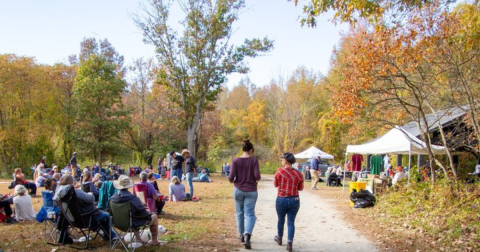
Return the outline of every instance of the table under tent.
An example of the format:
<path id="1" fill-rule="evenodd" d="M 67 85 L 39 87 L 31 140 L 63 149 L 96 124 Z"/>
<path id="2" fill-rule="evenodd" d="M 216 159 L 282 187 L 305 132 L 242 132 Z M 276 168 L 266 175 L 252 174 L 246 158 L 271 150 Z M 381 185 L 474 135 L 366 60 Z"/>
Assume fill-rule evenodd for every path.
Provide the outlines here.
<path id="1" fill-rule="evenodd" d="M 349 153 L 366 155 L 373 154 L 409 154 L 409 163 L 408 165 L 409 171 L 411 166 L 411 155 L 429 155 L 426 147 L 426 143 L 409 133 L 399 126 L 396 126 L 382 136 L 361 145 L 347 145 L 345 156 L 345 163 L 347 163 L 347 158 Z M 446 147 L 435 145 L 431 145 L 432 152 L 437 155 L 446 155 Z M 344 185 L 342 195 L 345 189 Z M 344 174 L 344 180 L 345 178 L 345 172 Z M 410 175 L 408 181 L 409 184 Z"/>

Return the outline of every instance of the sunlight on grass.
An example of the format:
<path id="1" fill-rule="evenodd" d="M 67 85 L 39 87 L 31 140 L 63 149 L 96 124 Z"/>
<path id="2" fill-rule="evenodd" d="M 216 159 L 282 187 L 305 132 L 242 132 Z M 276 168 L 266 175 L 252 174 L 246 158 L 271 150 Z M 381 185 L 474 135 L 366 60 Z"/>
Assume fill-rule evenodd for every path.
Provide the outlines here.
<path id="1" fill-rule="evenodd" d="M 159 218 L 159 224 L 165 226 L 169 230 L 167 234 L 162 236 L 161 240 L 169 241 L 162 247 L 143 247 L 138 251 L 230 251 L 239 245 L 236 239 L 236 229 L 234 205 L 232 196 L 233 186 L 227 179 L 217 174 L 212 174 L 213 183 L 194 183 L 195 196 L 202 198 L 197 202 L 167 202 L 163 210 L 167 213 Z M 31 221 L 12 225 L 1 223 L 2 236 L 0 242 L 0 249 L 7 251 L 49 251 L 57 247 L 44 244 L 43 224 Z M 109 251 L 108 244 L 98 238 L 90 243 L 98 251 Z M 160 190 L 164 195 L 168 194 L 168 180 L 157 180 Z M 37 197 L 32 199 L 35 212 L 42 206 L 42 197 Z M 4 194 L 10 191 L 7 183 L 0 183 L 0 193 Z M 61 246 L 62 250 L 75 251 L 67 246 Z M 188 186 L 184 183 L 188 193 Z M 3 182 L 11 182 L 4 180 Z"/>

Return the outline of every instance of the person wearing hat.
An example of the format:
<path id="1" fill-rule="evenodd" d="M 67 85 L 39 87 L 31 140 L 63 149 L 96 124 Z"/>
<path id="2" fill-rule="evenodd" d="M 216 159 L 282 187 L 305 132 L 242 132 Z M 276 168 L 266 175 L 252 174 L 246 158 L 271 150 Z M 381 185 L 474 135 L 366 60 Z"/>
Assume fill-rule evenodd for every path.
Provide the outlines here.
<path id="1" fill-rule="evenodd" d="M 321 161 L 321 157 L 319 155 L 312 160 L 311 169 L 310 167 L 311 181 L 311 189 L 313 190 L 317 190 L 316 186 L 319 180 L 319 175 L 321 171 L 319 165 Z"/>
<path id="2" fill-rule="evenodd" d="M 302 174 L 291 166 L 297 161 L 292 153 L 286 152 L 281 157 L 282 167 L 278 168 L 275 174 L 274 181 L 274 186 L 278 188 L 276 203 L 276 210 L 278 218 L 277 229 L 277 234 L 274 238 L 278 245 L 282 245 L 282 239 L 284 232 L 285 216 L 287 216 L 287 228 L 288 226 L 287 246 L 286 250 L 292 252 L 292 246 L 295 230 L 295 219 L 300 207 L 299 191 L 302 191 L 304 187 L 304 180 Z"/>
<path id="3" fill-rule="evenodd" d="M 196 166 L 194 157 L 192 156 L 191 155 L 188 149 L 184 149 L 183 151 L 182 149 L 182 155 L 185 159 L 185 170 L 186 180 L 188 183 L 190 195 L 190 197 L 194 197 L 193 179 L 195 171 Z"/>
<path id="4" fill-rule="evenodd" d="M 118 203 L 122 203 L 129 202 L 130 204 L 131 215 L 133 216 L 132 224 L 134 227 L 149 226 L 150 232 L 151 232 L 152 240 L 148 242 L 151 245 L 159 245 L 158 237 L 158 218 L 156 214 L 150 214 L 142 203 L 139 198 L 132 194 L 128 189 L 134 186 L 133 180 L 129 177 L 125 175 L 121 175 L 117 180 L 113 182 L 114 186 L 118 191 L 111 197 L 110 202 Z"/>
<path id="5" fill-rule="evenodd" d="M 182 163 L 184 162 L 184 158 L 181 156 L 177 155 L 175 151 L 171 151 L 170 153 L 171 159 L 171 167 L 172 165 L 171 177 L 172 179 L 175 175 L 176 176 L 181 180 L 183 172 L 182 171 Z"/>

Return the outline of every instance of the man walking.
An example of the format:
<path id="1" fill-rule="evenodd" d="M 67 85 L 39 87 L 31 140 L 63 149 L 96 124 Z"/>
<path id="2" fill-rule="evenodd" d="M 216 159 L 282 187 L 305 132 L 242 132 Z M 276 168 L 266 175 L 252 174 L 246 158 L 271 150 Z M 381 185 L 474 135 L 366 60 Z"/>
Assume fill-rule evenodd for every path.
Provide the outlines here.
<path id="1" fill-rule="evenodd" d="M 311 183 L 311 189 L 313 190 L 317 190 L 316 186 L 319 180 L 319 172 L 321 172 L 319 165 L 322 157 L 318 156 L 312 160 L 311 169 L 310 167 Z"/>
<path id="2" fill-rule="evenodd" d="M 185 170 L 186 180 L 188 183 L 190 193 L 190 197 L 193 197 L 194 195 L 193 183 L 192 183 L 194 175 L 196 165 L 195 164 L 195 160 L 193 156 L 191 156 L 190 151 L 189 153 L 188 149 L 184 149 L 183 151 L 182 149 L 182 155 L 185 159 Z"/>

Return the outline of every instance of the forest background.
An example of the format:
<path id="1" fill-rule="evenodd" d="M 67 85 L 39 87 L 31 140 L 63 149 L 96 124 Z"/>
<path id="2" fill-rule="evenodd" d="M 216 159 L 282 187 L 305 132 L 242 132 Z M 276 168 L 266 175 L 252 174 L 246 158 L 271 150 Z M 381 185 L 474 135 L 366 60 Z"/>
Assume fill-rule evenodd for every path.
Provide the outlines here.
<path id="1" fill-rule="evenodd" d="M 336 12 L 333 22 L 347 22 L 351 28 L 342 38 L 332 56 L 330 72 L 325 76 L 315 70 L 300 66 L 288 76 L 280 76 L 267 83 L 256 84 L 245 78 L 229 90 L 224 84 L 229 72 L 247 72 L 248 68 L 224 65 L 220 78 L 215 80 L 216 86 L 207 87 L 208 93 L 196 126 L 194 152 L 201 165 L 216 169 L 240 152 L 241 141 L 249 137 L 255 146 L 255 152 L 265 172 L 272 172 L 279 165 L 278 156 L 284 151 L 297 152 L 314 145 L 335 156 L 337 164 L 342 162 L 346 145 L 366 142 L 385 132 L 393 126 L 412 121 L 425 125 L 425 115 L 468 105 L 464 122 L 470 134 L 452 146 L 451 136 L 445 135 L 444 143 L 453 149 L 467 149 L 460 167 L 469 172 L 476 161 L 478 150 L 479 123 L 478 119 L 480 30 L 479 1 L 460 3 L 448 1 L 359 1 L 337 1 L 344 4 L 332 5 L 329 1 L 311 0 L 304 7 L 306 14 L 302 21 L 304 25 L 315 26 L 315 17 L 330 9 Z M 194 81 L 175 87 L 170 79 L 172 67 L 162 55 L 159 44 L 151 59 L 140 58 L 132 65 L 125 66 L 122 57 L 106 39 L 87 38 L 80 42 L 79 55 L 71 55 L 68 64 L 43 65 L 36 62 L 34 58 L 5 54 L 0 56 L 0 167 L 3 175 L 10 174 L 15 167 L 28 167 L 39 162 L 42 156 L 47 156 L 47 163 L 67 164 L 74 151 L 78 152 L 81 166 L 91 165 L 95 162 L 143 165 L 155 163 L 159 155 L 164 157 L 169 151 L 191 146 L 187 114 L 191 113 L 179 100 L 178 94 L 184 94 L 185 87 L 195 95 L 199 94 Z M 247 44 L 260 53 L 273 49 L 274 43 L 266 38 Z M 446 172 L 452 164 L 450 155 L 442 158 L 431 156 Z M 232 16 L 243 7 L 231 4 L 239 1 L 217 1 L 229 5 Z M 190 10 L 199 10 L 207 17 L 216 17 L 205 8 L 193 4 Z M 148 32 L 142 24 L 142 15 L 134 19 L 149 41 Z M 421 138 L 429 142 L 428 128 L 435 126 L 427 124 Z M 185 39 L 190 28 L 196 28 L 191 22 L 185 22 Z M 243 51 L 245 57 L 260 56 L 251 51 Z M 244 59 L 232 57 L 229 62 L 235 62 Z M 152 1 L 152 6 L 158 5 L 164 1 Z M 228 24 L 222 27 L 228 33 Z"/>

